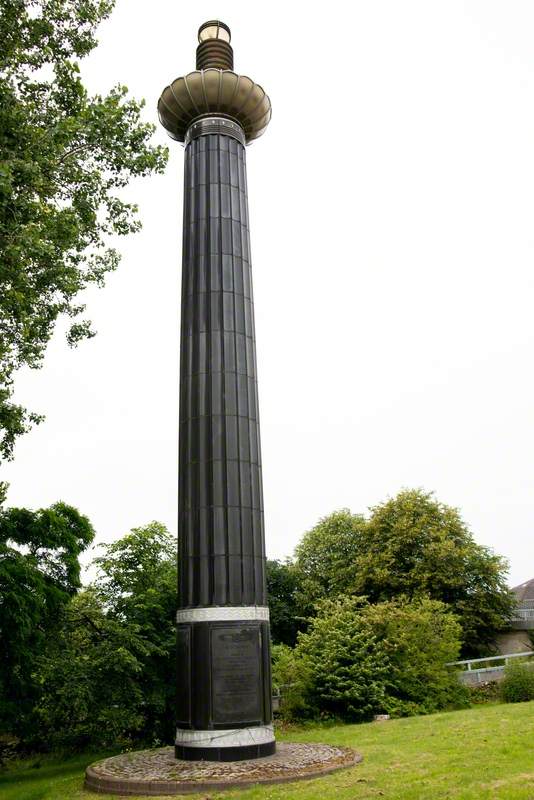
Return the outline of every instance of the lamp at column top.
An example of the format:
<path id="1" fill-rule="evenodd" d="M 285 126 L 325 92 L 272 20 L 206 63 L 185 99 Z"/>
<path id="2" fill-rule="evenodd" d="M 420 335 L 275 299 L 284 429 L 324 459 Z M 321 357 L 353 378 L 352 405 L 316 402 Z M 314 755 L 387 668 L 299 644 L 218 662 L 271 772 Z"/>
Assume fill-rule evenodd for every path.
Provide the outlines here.
<path id="1" fill-rule="evenodd" d="M 198 40 L 199 42 L 196 53 L 196 64 L 197 70 L 201 70 L 211 68 L 216 68 L 224 70 L 233 70 L 233 50 L 230 43 L 231 37 L 231 33 L 229 27 L 224 23 L 218 20 L 212 20 L 204 23 L 200 27 L 198 33 Z"/>
<path id="2" fill-rule="evenodd" d="M 196 70 L 176 79 L 164 89 L 158 103 L 159 119 L 171 137 L 181 142 L 185 141 L 187 131 L 194 122 L 203 117 L 214 115 L 232 120 L 242 128 L 247 143 L 257 138 L 264 132 L 271 118 L 271 103 L 263 88 L 245 75 L 238 75 L 233 70 L 233 54 L 230 27 L 218 20 L 210 20 L 201 25 L 198 32 L 198 45 L 196 55 Z"/>
<path id="3" fill-rule="evenodd" d="M 218 20 L 214 20 L 203 23 L 200 27 L 198 33 L 198 39 L 200 43 L 209 39 L 219 39 L 230 43 L 231 39 L 231 33 L 229 27 L 224 23 Z"/>

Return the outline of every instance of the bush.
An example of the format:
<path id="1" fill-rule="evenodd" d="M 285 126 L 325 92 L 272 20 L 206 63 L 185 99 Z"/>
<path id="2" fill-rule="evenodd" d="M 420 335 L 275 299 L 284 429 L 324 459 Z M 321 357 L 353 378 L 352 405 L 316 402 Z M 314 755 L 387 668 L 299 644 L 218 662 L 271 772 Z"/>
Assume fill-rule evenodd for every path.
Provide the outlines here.
<path id="1" fill-rule="evenodd" d="M 361 614 L 365 601 L 360 598 L 342 597 L 332 601 L 324 601 L 319 605 L 317 617 L 313 619 L 308 633 L 299 635 L 296 651 L 297 664 L 304 664 L 307 671 L 307 678 L 304 694 L 307 704 L 317 716 L 326 714 L 353 721 L 361 721 L 385 710 L 385 684 L 389 664 L 383 645 L 376 637 L 370 625 Z"/>
<path id="2" fill-rule="evenodd" d="M 427 599 L 392 601 L 371 605 L 361 598 L 343 596 L 331 601 L 322 601 L 306 635 L 300 634 L 297 646 L 293 651 L 286 647 L 274 648 L 274 684 L 289 684 L 283 691 L 281 713 L 287 719 L 309 716 L 333 716 L 352 721 L 366 720 L 378 713 L 388 713 L 395 716 L 434 712 L 442 708 L 468 706 L 468 691 L 446 667 L 446 662 L 457 660 L 460 646 L 461 626 L 443 603 Z"/>
<path id="3" fill-rule="evenodd" d="M 383 645 L 389 666 L 385 686 L 386 698 L 385 709 L 393 716 L 404 716 L 419 713 L 431 713 L 447 707 L 464 707 L 468 705 L 469 694 L 465 687 L 459 684 L 456 674 L 449 671 L 445 664 L 457 660 L 460 651 L 461 627 L 457 619 L 442 602 L 425 598 L 416 601 L 398 600 L 369 605 L 362 610 L 362 615 Z"/>
<path id="4" fill-rule="evenodd" d="M 505 675 L 500 685 L 500 690 L 501 698 L 506 702 L 521 702 L 534 700 L 534 664 L 523 662 L 517 660 L 505 667 Z"/>
<path id="5" fill-rule="evenodd" d="M 280 709 L 280 714 L 286 721 L 314 717 L 314 710 L 308 701 L 311 676 L 308 664 L 305 659 L 299 658 L 295 650 L 284 644 L 272 645 L 272 671 L 273 691 L 279 691 L 281 696 Z"/>

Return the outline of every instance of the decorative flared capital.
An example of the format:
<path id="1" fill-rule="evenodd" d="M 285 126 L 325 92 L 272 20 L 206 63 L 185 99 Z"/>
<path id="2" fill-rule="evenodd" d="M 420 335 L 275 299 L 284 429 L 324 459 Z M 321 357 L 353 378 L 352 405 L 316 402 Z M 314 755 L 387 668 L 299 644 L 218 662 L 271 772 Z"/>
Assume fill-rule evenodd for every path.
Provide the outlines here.
<path id="1" fill-rule="evenodd" d="M 189 128 L 196 120 L 208 116 L 226 117 L 237 123 L 244 131 L 246 143 L 258 138 L 265 130 L 271 118 L 271 105 L 270 100 L 263 88 L 248 77 L 233 72 L 233 52 L 230 44 L 231 36 L 230 29 L 222 22 L 216 20 L 204 23 L 199 30 L 199 44 L 197 50 L 197 70 L 175 80 L 163 90 L 158 103 L 159 120 L 172 138 L 184 143 Z"/>

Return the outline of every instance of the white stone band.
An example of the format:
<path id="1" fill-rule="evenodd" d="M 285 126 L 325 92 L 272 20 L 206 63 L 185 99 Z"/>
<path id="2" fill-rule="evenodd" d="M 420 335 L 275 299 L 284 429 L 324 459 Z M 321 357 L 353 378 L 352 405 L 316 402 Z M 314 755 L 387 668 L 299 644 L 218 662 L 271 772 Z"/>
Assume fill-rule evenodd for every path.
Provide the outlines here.
<path id="1" fill-rule="evenodd" d="M 176 745 L 180 746 L 195 747 L 234 747 L 267 744 L 275 741 L 273 724 L 239 729 L 217 730 L 188 730 L 178 728 L 176 732 Z"/>
<path id="2" fill-rule="evenodd" d="M 269 621 L 269 611 L 268 607 L 254 606 L 215 606 L 190 609 L 181 609 L 176 612 L 176 623 L 199 622 L 236 621 Z"/>

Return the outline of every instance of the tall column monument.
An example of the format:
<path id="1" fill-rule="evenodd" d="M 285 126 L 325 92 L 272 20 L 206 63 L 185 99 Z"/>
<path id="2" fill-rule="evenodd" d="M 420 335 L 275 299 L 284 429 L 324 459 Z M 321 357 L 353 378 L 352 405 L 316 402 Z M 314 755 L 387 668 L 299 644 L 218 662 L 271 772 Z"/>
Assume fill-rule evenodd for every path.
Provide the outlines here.
<path id="1" fill-rule="evenodd" d="M 195 71 L 177 79 L 163 91 L 158 105 L 160 121 L 173 138 L 185 144 L 185 163 L 181 321 L 179 463 L 179 607 L 177 613 L 178 660 L 176 757 L 181 759 L 238 760 L 270 755 L 276 750 L 272 723 L 268 609 L 266 603 L 264 531 L 256 365 L 245 156 L 245 146 L 263 133 L 271 117 L 270 101 L 264 90 L 250 78 L 234 73 L 230 29 L 219 21 L 209 21 L 200 27 Z"/>

